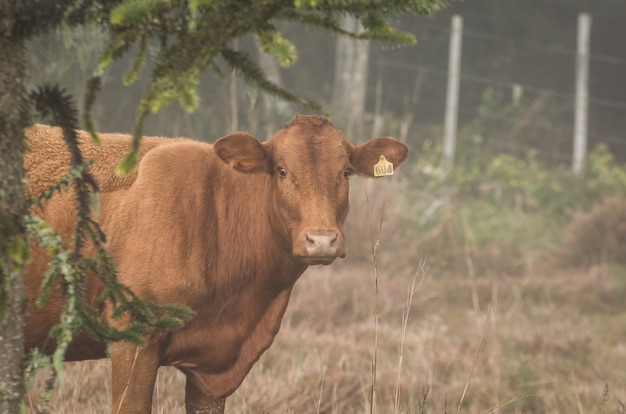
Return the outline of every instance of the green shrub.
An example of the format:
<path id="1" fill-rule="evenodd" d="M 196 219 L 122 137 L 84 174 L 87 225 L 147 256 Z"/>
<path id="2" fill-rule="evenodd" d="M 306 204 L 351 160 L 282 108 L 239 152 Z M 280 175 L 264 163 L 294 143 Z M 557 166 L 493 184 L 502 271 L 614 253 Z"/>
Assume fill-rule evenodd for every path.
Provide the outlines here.
<path id="1" fill-rule="evenodd" d="M 450 172 L 436 166 L 441 165 L 441 149 L 427 141 L 422 150 L 420 159 L 416 162 L 412 172 L 412 185 L 430 194 L 435 199 L 453 195 L 465 202 L 472 201 L 484 201 L 501 208 L 513 208 L 547 215 L 561 223 L 567 222 L 578 212 L 587 210 L 598 201 L 606 197 L 626 195 L 626 171 L 624 167 L 617 164 L 605 145 L 598 145 L 588 156 L 584 176 L 576 176 L 563 166 L 549 168 L 540 163 L 535 152 L 530 151 L 523 159 L 510 154 L 491 154 L 475 150 L 473 158 L 461 157 Z"/>

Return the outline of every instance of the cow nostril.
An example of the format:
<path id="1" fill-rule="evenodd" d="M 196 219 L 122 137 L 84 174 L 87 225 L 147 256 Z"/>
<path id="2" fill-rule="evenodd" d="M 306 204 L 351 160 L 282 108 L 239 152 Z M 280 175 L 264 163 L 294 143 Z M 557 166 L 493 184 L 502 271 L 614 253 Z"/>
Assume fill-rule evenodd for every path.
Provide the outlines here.
<path id="1" fill-rule="evenodd" d="M 333 247 L 335 246 L 338 239 L 338 235 L 336 232 L 334 236 L 330 241 L 330 246 Z"/>
<path id="2" fill-rule="evenodd" d="M 303 240 L 304 244 L 309 251 L 313 251 L 331 249 L 335 249 L 339 243 L 339 234 L 336 232 L 319 234 L 315 233 L 305 232 Z"/>
<path id="3" fill-rule="evenodd" d="M 315 241 L 307 231 L 305 234 L 304 232 L 304 239 L 307 243 L 308 244 L 315 244 Z"/>
<path id="4" fill-rule="evenodd" d="M 314 230 L 301 233 L 301 238 L 297 249 L 301 252 L 300 256 L 305 256 L 312 260 L 319 260 L 313 264 L 328 264 L 337 257 L 345 257 L 342 238 L 340 232 L 329 230 Z"/>
<path id="5" fill-rule="evenodd" d="M 311 236 L 307 231 L 305 234 L 305 240 L 308 245 L 313 246 L 316 244 L 315 238 Z"/>

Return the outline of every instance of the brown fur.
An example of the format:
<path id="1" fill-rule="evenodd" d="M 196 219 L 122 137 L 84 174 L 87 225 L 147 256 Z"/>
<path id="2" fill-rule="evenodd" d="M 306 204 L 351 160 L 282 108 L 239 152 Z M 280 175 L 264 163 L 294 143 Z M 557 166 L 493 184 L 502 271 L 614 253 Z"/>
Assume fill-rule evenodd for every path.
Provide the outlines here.
<path id="1" fill-rule="evenodd" d="M 95 160 L 92 171 L 101 188 L 99 221 L 109 237 L 108 247 L 116 263 L 120 280 L 141 297 L 158 302 L 186 305 L 194 311 L 194 318 L 177 332 L 149 338 L 149 346 L 139 349 L 126 343 L 112 344 L 109 350 L 112 361 L 113 412 L 149 412 L 157 368 L 162 365 L 174 365 L 187 375 L 186 398 L 187 412 L 223 412 L 224 399 L 236 389 L 257 359 L 271 344 L 278 331 L 294 283 L 310 264 L 328 264 L 345 255 L 343 226 L 348 210 L 348 179 L 343 175 L 346 170 L 372 177 L 373 165 L 381 154 L 397 166 L 406 158 L 406 146 L 390 138 L 379 138 L 354 147 L 325 119 L 314 116 L 296 116 L 286 127 L 264 144 L 246 133 L 232 133 L 211 145 L 184 139 L 143 138 L 138 169 L 124 178 L 114 175 L 115 166 L 127 150 L 130 138 L 120 134 L 101 135 L 104 144 L 99 148 L 81 131 L 81 148 L 85 158 Z M 24 159 L 30 194 L 37 194 L 66 174 L 68 159 L 59 129 L 40 125 L 25 130 L 31 153 Z M 64 302 L 60 291 L 53 292 L 42 310 L 32 305 L 48 261 L 41 249 L 33 248 L 33 262 L 25 270 L 26 290 L 30 302 L 24 346 L 51 351 L 46 337 L 50 327 L 56 323 Z M 68 243 L 75 223 L 71 194 L 55 195 L 44 207 L 43 216 Z M 67 351 L 68 361 L 106 357 L 105 345 L 80 334 Z M 86 296 L 93 302 L 102 287 L 90 280 Z"/>

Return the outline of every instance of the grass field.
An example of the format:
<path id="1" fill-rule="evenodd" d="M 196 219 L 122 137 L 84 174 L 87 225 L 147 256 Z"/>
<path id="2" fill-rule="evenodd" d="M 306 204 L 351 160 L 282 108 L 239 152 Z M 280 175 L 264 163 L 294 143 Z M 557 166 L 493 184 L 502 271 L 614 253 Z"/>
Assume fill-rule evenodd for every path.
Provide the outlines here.
<path id="1" fill-rule="evenodd" d="M 446 259 L 457 265 L 444 267 L 440 256 L 428 249 L 420 250 L 421 243 L 409 243 L 392 224 L 383 234 L 376 267 L 369 246 L 375 243 L 380 209 L 375 205 L 372 214 L 357 206 L 348 227 L 349 251 L 355 258 L 309 269 L 297 283 L 279 335 L 226 405 L 229 413 L 626 413 L 626 273 L 623 267 L 604 262 L 583 266 L 570 266 L 550 260 L 553 252 L 542 245 L 516 250 L 508 241 L 494 242 L 481 247 L 440 243 L 439 250 L 457 250 Z M 66 383 L 56 388 L 51 406 L 54 413 L 110 413 L 110 385 L 108 360 L 66 364 Z M 184 413 L 184 379 L 175 369 L 161 368 L 156 385 L 153 413 Z M 43 386 L 42 378 L 33 379 L 28 403 L 35 413 L 38 392 Z M 373 222 L 373 231 L 357 229 L 364 219 Z M 524 226 L 524 215 L 519 216 L 517 225 Z"/>

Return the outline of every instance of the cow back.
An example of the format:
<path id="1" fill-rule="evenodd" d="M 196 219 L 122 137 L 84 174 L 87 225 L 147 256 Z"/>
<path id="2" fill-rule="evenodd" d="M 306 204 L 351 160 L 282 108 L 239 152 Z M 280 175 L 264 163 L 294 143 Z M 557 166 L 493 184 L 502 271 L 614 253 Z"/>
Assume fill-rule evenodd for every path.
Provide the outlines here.
<path id="1" fill-rule="evenodd" d="M 61 128 L 37 124 L 26 129 L 25 133 L 28 150 L 24 157 L 24 166 L 27 179 L 26 196 L 30 198 L 35 197 L 67 175 L 70 158 L 69 151 L 63 139 L 63 133 Z M 121 160 L 130 150 L 130 136 L 122 134 L 100 134 L 102 145 L 95 144 L 86 131 L 77 131 L 79 147 L 85 160 L 93 160 L 94 164 L 89 169 L 98 183 L 100 192 L 108 192 L 129 187 L 135 181 L 137 174 L 136 169 L 124 176 L 117 175 L 115 171 L 116 167 Z M 142 157 L 150 150 L 160 145 L 174 141 L 170 139 L 155 137 L 147 137 L 142 139 L 138 157 Z"/>

